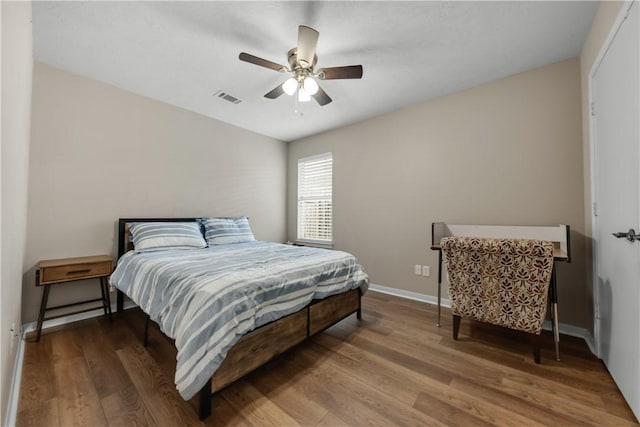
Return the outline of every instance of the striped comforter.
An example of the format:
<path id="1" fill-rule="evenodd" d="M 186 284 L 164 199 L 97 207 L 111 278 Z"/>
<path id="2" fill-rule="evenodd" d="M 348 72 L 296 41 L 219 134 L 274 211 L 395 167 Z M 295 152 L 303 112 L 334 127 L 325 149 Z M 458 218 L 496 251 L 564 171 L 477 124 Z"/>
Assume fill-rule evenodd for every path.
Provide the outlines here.
<path id="1" fill-rule="evenodd" d="M 122 291 L 157 323 L 165 334 L 173 339 L 178 350 L 175 380 L 178 391 L 185 400 L 192 398 L 206 383 L 223 361 L 228 351 L 243 335 L 260 326 L 300 310 L 313 299 L 319 299 L 360 287 L 364 293 L 368 286 L 368 278 L 355 257 L 345 252 L 264 242 L 250 242 L 216 246 L 204 249 L 159 251 L 138 253 L 131 251 L 122 256 L 110 280 L 111 284 Z"/>

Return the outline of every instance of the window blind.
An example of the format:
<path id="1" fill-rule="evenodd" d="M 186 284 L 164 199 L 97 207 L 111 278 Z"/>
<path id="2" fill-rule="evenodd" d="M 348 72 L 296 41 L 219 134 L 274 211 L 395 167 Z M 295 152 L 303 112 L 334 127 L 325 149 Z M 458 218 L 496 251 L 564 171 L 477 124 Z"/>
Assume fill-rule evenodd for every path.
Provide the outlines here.
<path id="1" fill-rule="evenodd" d="M 298 223 L 297 236 L 298 240 L 315 241 L 323 243 L 332 243 L 332 153 L 326 153 L 320 155 L 299 159 L 298 164 Z"/>

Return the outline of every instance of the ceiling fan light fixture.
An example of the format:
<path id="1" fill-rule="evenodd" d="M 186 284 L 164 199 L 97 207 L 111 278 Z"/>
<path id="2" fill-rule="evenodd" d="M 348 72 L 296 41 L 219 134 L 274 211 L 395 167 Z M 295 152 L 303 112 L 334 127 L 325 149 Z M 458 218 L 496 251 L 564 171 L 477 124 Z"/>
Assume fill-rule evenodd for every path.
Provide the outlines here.
<path id="1" fill-rule="evenodd" d="M 298 91 L 298 101 L 301 102 L 309 102 L 311 99 L 311 95 L 302 87 L 300 87 Z"/>
<path id="2" fill-rule="evenodd" d="M 318 91 L 319 87 L 317 83 L 314 79 L 310 77 L 306 77 L 303 82 L 303 87 L 306 92 L 310 95 L 314 95 Z"/>
<path id="3" fill-rule="evenodd" d="M 308 102 L 312 97 L 321 107 L 333 101 L 318 84 L 317 80 L 358 79 L 362 78 L 363 72 L 363 65 L 354 65 L 323 68 L 316 71 L 315 67 L 318 59 L 316 49 L 319 33 L 312 28 L 300 24 L 298 28 L 298 44 L 287 52 L 289 67 L 243 52 L 239 53 L 239 60 L 277 71 L 289 74 L 290 78 L 263 96 L 269 99 L 276 99 L 284 93 L 290 96 L 295 96 L 296 113 L 298 109 L 299 102 Z"/>
<path id="4" fill-rule="evenodd" d="M 295 94 L 297 87 L 298 89 L 298 84 L 297 80 L 292 77 L 285 81 L 282 86 L 283 91 L 288 95 L 291 96 Z"/>

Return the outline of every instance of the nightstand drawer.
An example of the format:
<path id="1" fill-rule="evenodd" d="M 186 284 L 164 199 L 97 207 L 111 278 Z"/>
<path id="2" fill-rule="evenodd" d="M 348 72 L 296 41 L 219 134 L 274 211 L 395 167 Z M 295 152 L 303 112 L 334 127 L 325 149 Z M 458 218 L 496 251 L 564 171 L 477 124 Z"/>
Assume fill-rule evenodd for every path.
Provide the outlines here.
<path id="1" fill-rule="evenodd" d="M 43 285 L 51 283 L 57 283 L 109 275 L 112 271 L 112 258 L 100 256 L 98 257 L 85 257 L 73 259 L 42 261 L 40 264 L 40 284 Z"/>
<path id="2" fill-rule="evenodd" d="M 69 280 L 76 280 L 80 277 L 84 277 L 86 278 L 111 274 L 111 263 L 101 262 L 103 263 L 91 263 L 71 265 L 56 267 L 52 267 L 43 269 L 43 277 L 41 283 L 54 282 Z"/>

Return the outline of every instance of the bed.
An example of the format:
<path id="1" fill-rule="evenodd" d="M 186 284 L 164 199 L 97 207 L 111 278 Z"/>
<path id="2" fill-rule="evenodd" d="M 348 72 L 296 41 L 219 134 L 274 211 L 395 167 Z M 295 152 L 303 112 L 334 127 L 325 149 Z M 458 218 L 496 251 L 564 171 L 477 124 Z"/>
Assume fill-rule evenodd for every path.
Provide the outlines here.
<path id="1" fill-rule="evenodd" d="M 252 239 L 236 239 L 239 234 L 212 235 L 209 225 L 218 219 L 203 223 L 201 218 L 119 218 L 118 266 L 109 280 L 117 290 L 117 310 L 122 311 L 125 294 L 158 324 L 163 333 L 174 340 L 177 349 L 176 388 L 185 401 L 198 395 L 200 419 L 211 416 L 211 400 L 214 393 L 290 348 L 354 313 L 361 319 L 361 297 L 368 287 L 367 275 L 353 256 L 345 252 L 259 241 Z M 143 228 L 168 224 L 201 230 L 207 246 L 200 242 L 191 247 L 171 246 L 148 250 L 140 238 Z M 234 219 L 219 219 L 225 224 Z"/>

